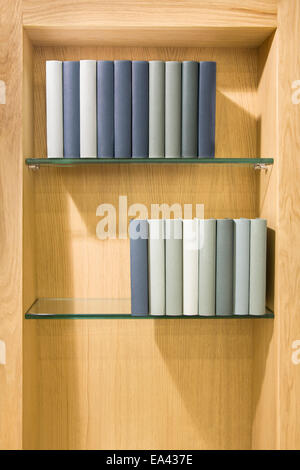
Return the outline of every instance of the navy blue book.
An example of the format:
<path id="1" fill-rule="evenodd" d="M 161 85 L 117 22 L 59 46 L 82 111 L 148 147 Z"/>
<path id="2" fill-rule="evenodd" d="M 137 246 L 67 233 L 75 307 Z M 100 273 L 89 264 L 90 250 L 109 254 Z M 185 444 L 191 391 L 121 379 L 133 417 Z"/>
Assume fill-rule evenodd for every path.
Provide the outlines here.
<path id="1" fill-rule="evenodd" d="M 132 138 L 131 134 L 132 128 L 131 112 L 132 88 L 132 65 L 131 61 L 126 61 L 118 60 L 114 62 L 114 122 L 115 144 L 115 158 L 131 158 L 132 154 L 132 148 L 131 143 Z"/>
<path id="2" fill-rule="evenodd" d="M 215 118 L 216 96 L 216 62 L 199 62 L 199 90 L 198 97 L 199 103 L 198 107 L 199 111 L 198 122 L 198 158 L 213 158 L 215 155 Z"/>
<path id="3" fill-rule="evenodd" d="M 114 158 L 114 61 L 98 61 L 97 64 L 97 143 L 97 154 L 98 158 Z"/>
<path id="4" fill-rule="evenodd" d="M 63 112 L 64 146 L 64 158 L 80 158 L 80 65 L 79 61 L 67 61 L 63 63 Z"/>
<path id="5" fill-rule="evenodd" d="M 133 61 L 132 64 L 132 157 L 141 158 L 149 158 L 149 63 L 146 61 Z"/>
<path id="6" fill-rule="evenodd" d="M 130 261 L 131 283 L 131 311 L 132 315 L 148 315 L 149 311 L 148 302 L 148 232 L 149 232 L 147 220 L 141 220 L 135 219 L 130 221 Z"/>

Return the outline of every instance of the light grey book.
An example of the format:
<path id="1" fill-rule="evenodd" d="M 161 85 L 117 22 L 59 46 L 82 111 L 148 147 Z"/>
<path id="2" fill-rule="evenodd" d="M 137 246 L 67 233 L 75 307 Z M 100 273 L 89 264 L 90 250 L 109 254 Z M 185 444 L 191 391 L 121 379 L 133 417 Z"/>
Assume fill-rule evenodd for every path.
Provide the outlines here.
<path id="1" fill-rule="evenodd" d="M 166 243 L 165 241 L 166 259 L 166 315 L 182 315 L 183 311 L 183 256 L 182 233 L 182 219 L 167 219 L 165 222 L 165 235 Z"/>
<path id="2" fill-rule="evenodd" d="M 149 158 L 163 158 L 165 154 L 165 62 L 161 61 L 149 61 Z"/>
<path id="3" fill-rule="evenodd" d="M 251 219 L 250 224 L 250 284 L 249 291 L 249 315 L 265 315 L 266 284 L 266 262 L 267 228 L 267 223 L 265 219 Z"/>
<path id="4" fill-rule="evenodd" d="M 250 261 L 250 219 L 234 219 L 234 260 L 233 295 L 233 313 L 237 315 L 248 315 L 249 311 L 249 283 Z"/>
<path id="5" fill-rule="evenodd" d="M 216 219 L 198 219 L 199 243 L 199 303 L 199 315 L 204 316 L 211 316 L 215 315 L 215 296 L 216 292 L 215 289 L 216 279 L 215 281 L 216 274 L 215 270 L 216 264 Z"/>
<path id="6" fill-rule="evenodd" d="M 97 158 L 97 94 L 96 71 L 96 60 L 81 60 L 80 63 L 80 158 Z"/>
<path id="7" fill-rule="evenodd" d="M 152 315 L 165 315 L 165 240 L 164 219 L 150 219 L 149 222 L 148 258 L 149 274 L 149 313 Z"/>
<path id="8" fill-rule="evenodd" d="M 184 61 L 182 64 L 182 153 L 181 151 L 182 157 L 197 158 L 198 152 L 198 81 L 199 63 L 194 61 Z"/>
<path id="9" fill-rule="evenodd" d="M 183 220 L 183 315 L 198 315 L 198 240 L 197 219 L 189 220 Z"/>
<path id="10" fill-rule="evenodd" d="M 217 219 L 217 232 L 216 255 L 216 315 L 224 316 L 233 315 L 233 220 L 229 219 Z"/>
<path id="11" fill-rule="evenodd" d="M 177 158 L 181 157 L 181 92 L 182 94 L 181 85 L 181 62 L 171 61 L 165 63 L 166 68 L 165 71 L 165 157 Z"/>

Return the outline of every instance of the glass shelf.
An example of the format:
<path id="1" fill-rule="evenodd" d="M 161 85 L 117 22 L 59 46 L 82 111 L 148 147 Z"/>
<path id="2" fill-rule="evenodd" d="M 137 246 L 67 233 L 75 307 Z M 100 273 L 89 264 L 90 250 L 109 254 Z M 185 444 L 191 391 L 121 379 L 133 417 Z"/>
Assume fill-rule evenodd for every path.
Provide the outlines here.
<path id="1" fill-rule="evenodd" d="M 272 165 L 274 161 L 273 158 L 129 158 L 112 158 L 108 159 L 100 158 L 27 158 L 25 161 L 28 166 L 33 169 L 37 169 L 41 166 L 48 166 L 61 167 L 65 166 L 67 167 L 84 165 L 119 164 L 210 164 L 214 165 L 219 164 L 237 164 L 252 165 L 258 168 L 263 168 L 267 165 Z"/>
<path id="2" fill-rule="evenodd" d="M 130 299 L 98 299 L 52 298 L 39 298 L 33 304 L 25 315 L 25 319 L 134 319 L 163 319 L 167 320 L 174 319 L 250 319 L 274 318 L 274 313 L 267 309 L 264 315 L 256 316 L 240 316 L 236 315 L 226 316 L 157 316 L 153 315 L 141 316 L 131 316 L 131 303 Z"/>

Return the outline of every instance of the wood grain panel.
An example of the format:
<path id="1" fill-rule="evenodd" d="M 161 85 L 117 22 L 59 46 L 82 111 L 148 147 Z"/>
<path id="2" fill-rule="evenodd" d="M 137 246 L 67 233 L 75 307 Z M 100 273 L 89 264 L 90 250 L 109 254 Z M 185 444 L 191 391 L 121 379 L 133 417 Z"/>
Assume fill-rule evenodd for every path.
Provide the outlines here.
<path id="1" fill-rule="evenodd" d="M 30 378 L 38 398 L 36 405 L 38 419 L 36 437 L 27 443 L 28 447 L 49 448 L 117 448 L 122 449 L 251 448 L 252 400 L 253 323 L 240 320 L 211 322 L 175 321 L 162 322 L 150 321 L 79 321 L 75 322 L 59 321 L 31 321 L 36 325 L 37 377 Z M 127 240 L 98 240 L 96 236 L 97 206 L 102 203 L 112 203 L 118 208 L 118 195 L 126 195 L 130 204 L 143 202 L 150 211 L 150 204 L 172 203 L 192 204 L 205 203 L 205 217 L 255 217 L 258 212 L 258 176 L 254 170 L 246 167 L 177 166 L 107 165 L 100 168 L 44 168 L 35 174 L 36 266 L 37 296 L 80 297 L 129 297 L 129 245 Z M 71 60 L 80 58 L 107 59 L 160 59 L 164 60 L 211 59 L 218 61 L 217 98 L 217 156 L 257 156 L 257 136 L 258 115 L 257 104 L 257 51 L 252 49 L 160 48 L 71 48 L 35 47 L 34 52 L 34 156 L 46 156 L 45 111 L 45 59 Z"/>
<path id="2" fill-rule="evenodd" d="M 300 339 L 300 299 L 299 295 L 300 279 L 300 214 L 299 210 L 300 190 L 299 186 L 300 174 L 300 162 L 299 158 L 300 150 L 300 105 L 292 103 L 292 84 L 295 80 L 299 80 L 300 64 L 299 42 L 300 26 L 300 4 L 296 1 L 280 0 L 279 5 L 279 104 L 279 234 L 278 238 L 279 248 L 278 282 L 280 286 L 279 305 L 280 345 L 279 381 L 280 393 L 280 418 L 279 441 L 281 449 L 300 449 L 300 404 L 299 400 L 300 392 L 300 365 L 292 363 L 293 342 Z"/>
<path id="3" fill-rule="evenodd" d="M 96 0 L 82 1 L 77 1 L 75 5 L 73 0 L 56 0 L 49 2 L 42 2 L 35 0 L 24 0 L 24 25 L 34 43 L 42 45 L 101 45 L 154 46 L 197 46 L 201 44 L 205 46 L 254 46 L 260 44 L 269 36 L 276 26 L 276 0 L 266 0 L 262 1 L 252 0 L 241 2 L 237 0 L 217 0 L 213 2 L 206 0 L 187 0 L 183 1 L 165 0 L 140 1 L 134 0 L 127 1 L 119 0 L 113 0 L 109 2 L 100 2 Z"/>
<path id="4" fill-rule="evenodd" d="M 278 39 L 276 35 L 260 48 L 258 56 L 258 75 L 259 79 L 258 92 L 258 106 L 260 110 L 260 115 L 258 121 L 258 151 L 262 157 L 273 156 L 275 161 L 273 167 L 268 168 L 267 172 L 261 172 L 259 183 L 259 216 L 267 219 L 268 223 L 267 258 L 267 295 L 266 300 L 267 306 L 275 312 L 275 320 L 271 322 L 261 322 L 253 325 L 254 356 L 253 371 L 253 419 L 252 448 L 257 449 L 275 449 L 278 445 L 277 439 L 279 422 L 278 409 L 278 341 L 279 328 L 278 313 L 278 285 L 277 281 L 278 247 L 277 239 L 278 231 Z"/>
<path id="5" fill-rule="evenodd" d="M 252 325 L 250 321 L 232 320 L 209 321 L 161 320 L 133 321 L 45 321 L 38 322 L 39 366 L 39 414 L 41 425 L 38 440 L 39 448 L 56 449 L 218 449 L 245 449 L 251 446 L 251 413 Z"/>
<path id="6" fill-rule="evenodd" d="M 0 80 L 4 81 L 6 86 L 6 104 L 0 104 L 0 262 L 0 339 L 6 343 L 6 365 L 0 365 L 0 449 L 20 449 L 22 445 L 22 27 L 21 22 L 22 16 L 21 1 L 8 2 L 0 0 Z"/>
<path id="7" fill-rule="evenodd" d="M 37 0 L 23 0 L 23 21 L 25 26 L 34 25 L 50 26 L 58 25 L 64 28 L 75 25 L 88 26 L 97 26 L 96 27 L 114 24 L 115 26 L 142 25 L 152 26 L 157 25 L 168 26 L 176 24 L 176 26 L 195 26 L 204 25 L 212 27 L 224 27 L 229 26 L 242 28 L 251 26 L 256 28 L 260 26 L 276 27 L 277 0 L 244 0 L 241 4 L 240 0 L 214 0 L 213 4 L 210 0 L 186 0 L 182 1 L 170 0 L 150 0 L 112 0 L 108 2 L 95 0 L 78 0 L 74 5 L 74 0 L 53 0 L 49 2 L 41 2 Z"/>

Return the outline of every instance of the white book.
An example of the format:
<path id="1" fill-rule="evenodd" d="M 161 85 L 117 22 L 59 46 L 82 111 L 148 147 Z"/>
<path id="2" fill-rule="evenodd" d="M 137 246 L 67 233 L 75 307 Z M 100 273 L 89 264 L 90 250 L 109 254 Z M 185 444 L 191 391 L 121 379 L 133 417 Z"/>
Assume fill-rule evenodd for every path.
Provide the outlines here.
<path id="1" fill-rule="evenodd" d="M 166 274 L 166 315 L 178 316 L 183 314 L 183 294 L 182 290 L 183 286 L 183 267 L 182 236 L 182 219 L 165 219 L 165 236 L 166 240 L 165 244 Z"/>
<path id="2" fill-rule="evenodd" d="M 47 152 L 48 158 L 63 158 L 63 102 L 62 79 L 62 61 L 46 61 L 46 98 L 47 120 Z"/>
<path id="3" fill-rule="evenodd" d="M 97 112 L 96 105 L 97 101 L 96 92 L 96 60 L 81 60 L 80 63 L 80 158 L 97 158 Z"/>
<path id="4" fill-rule="evenodd" d="M 165 225 L 163 219 L 150 219 L 149 222 L 148 256 L 149 280 L 149 313 L 152 315 L 165 315 Z"/>
<path id="5" fill-rule="evenodd" d="M 198 231 L 197 227 L 198 223 L 197 218 L 192 220 L 183 220 L 183 315 L 198 315 Z"/>
<path id="6" fill-rule="evenodd" d="M 216 293 L 215 289 L 216 285 L 215 279 L 216 249 L 216 219 L 198 219 L 199 235 L 198 233 L 199 241 L 199 315 L 204 316 L 211 316 L 215 315 L 215 297 Z"/>

